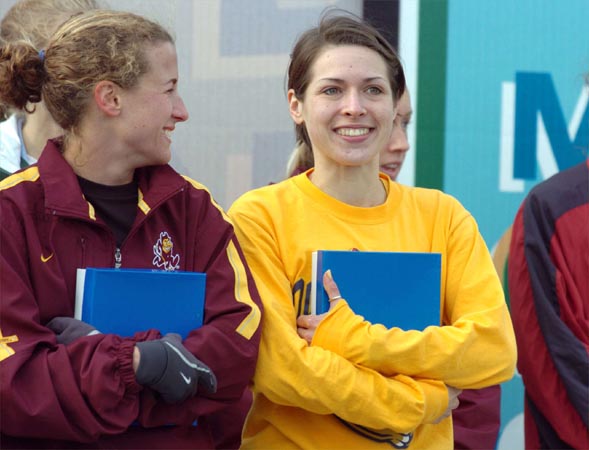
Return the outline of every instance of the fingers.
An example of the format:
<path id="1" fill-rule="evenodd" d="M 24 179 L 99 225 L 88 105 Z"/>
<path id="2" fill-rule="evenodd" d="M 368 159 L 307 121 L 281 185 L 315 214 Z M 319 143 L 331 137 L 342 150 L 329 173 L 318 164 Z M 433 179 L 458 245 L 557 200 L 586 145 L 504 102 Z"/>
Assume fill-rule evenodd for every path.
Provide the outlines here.
<path id="1" fill-rule="evenodd" d="M 438 424 L 440 423 L 451 415 L 451 410 L 447 410 L 438 418 L 432 422 L 430 423 L 434 424 Z"/>
<path id="2" fill-rule="evenodd" d="M 67 328 L 69 322 L 67 317 L 56 317 L 52 319 L 46 324 L 46 327 L 50 329 L 55 333 L 60 333 Z"/>
<path id="3" fill-rule="evenodd" d="M 297 332 L 300 337 L 306 340 L 309 345 L 310 345 L 317 325 L 319 322 L 316 315 L 302 315 L 297 318 Z"/>
<path id="4" fill-rule="evenodd" d="M 55 317 L 46 324 L 47 328 L 51 329 L 56 335 L 57 344 L 68 344 L 81 337 L 97 334 L 101 333 L 90 325 L 75 318 L 59 316 L 61 317 Z"/>
<path id="5" fill-rule="evenodd" d="M 314 334 L 315 333 L 305 328 L 298 327 L 297 330 L 298 335 L 303 339 L 310 345 Z"/>
<path id="6" fill-rule="evenodd" d="M 183 346 L 179 336 L 169 334 L 159 340 L 140 342 L 136 344 L 140 356 L 136 372 L 136 378 L 138 383 L 151 388 L 159 393 L 164 401 L 171 404 L 179 403 L 197 394 L 199 389 L 208 394 L 216 393 L 217 387 L 217 380 L 212 370 Z"/>
<path id="7" fill-rule="evenodd" d="M 442 415 L 432 422 L 433 424 L 437 424 L 451 416 L 453 410 L 459 406 L 459 400 L 458 396 L 461 394 L 462 390 L 455 388 L 451 386 L 447 385 L 448 397 L 448 404 L 447 408 Z"/>
<path id="8" fill-rule="evenodd" d="M 297 318 L 297 326 L 304 329 L 312 330 L 314 331 L 322 320 L 324 319 L 327 313 L 317 315 L 302 315 Z"/>
<path id="9" fill-rule="evenodd" d="M 335 282 L 332 275 L 331 270 L 327 270 L 323 277 L 323 284 L 326 291 L 330 300 L 330 310 L 336 305 L 341 297 L 340 291 Z"/>
<path id="10" fill-rule="evenodd" d="M 459 405 L 459 396 L 462 392 L 462 390 L 460 389 L 455 388 L 451 386 L 447 386 L 449 394 L 449 407 L 451 410 L 456 409 Z"/>
<path id="11" fill-rule="evenodd" d="M 201 360 L 196 359 L 198 363 L 198 367 L 196 368 L 198 379 L 198 384 L 199 388 L 203 389 L 205 393 L 210 394 L 214 394 L 217 390 L 217 380 L 215 375 L 211 369 L 205 364 Z"/>
<path id="12" fill-rule="evenodd" d="M 182 344 L 182 338 L 179 334 L 175 333 L 168 333 L 163 337 L 165 338 L 169 338 L 169 339 L 174 341 L 177 343 Z"/>

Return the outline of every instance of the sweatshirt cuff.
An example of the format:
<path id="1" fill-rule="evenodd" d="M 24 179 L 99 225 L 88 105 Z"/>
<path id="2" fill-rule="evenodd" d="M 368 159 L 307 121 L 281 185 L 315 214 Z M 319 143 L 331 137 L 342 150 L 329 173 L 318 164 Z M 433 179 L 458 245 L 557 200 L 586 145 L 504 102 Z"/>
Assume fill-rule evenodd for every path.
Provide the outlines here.
<path id="1" fill-rule="evenodd" d="M 121 343 L 117 351 L 116 357 L 117 358 L 120 376 L 126 387 L 127 392 L 133 394 L 140 392 L 144 388 L 137 382 L 133 366 L 133 352 L 136 342 L 125 338 Z"/>
<path id="2" fill-rule="evenodd" d="M 350 330 L 355 326 L 357 321 L 361 322 L 360 318 L 354 314 L 345 299 L 341 299 L 338 303 L 319 324 L 316 329 L 311 344 L 313 346 L 320 347 L 324 349 L 329 350 L 341 356 L 345 357 L 343 345 L 346 338 L 350 336 Z"/>
<path id="3" fill-rule="evenodd" d="M 431 423 L 440 417 L 447 410 L 449 399 L 448 390 L 444 382 L 435 380 L 424 379 L 416 380 L 423 392 L 424 398 L 424 410 L 422 423 Z"/>

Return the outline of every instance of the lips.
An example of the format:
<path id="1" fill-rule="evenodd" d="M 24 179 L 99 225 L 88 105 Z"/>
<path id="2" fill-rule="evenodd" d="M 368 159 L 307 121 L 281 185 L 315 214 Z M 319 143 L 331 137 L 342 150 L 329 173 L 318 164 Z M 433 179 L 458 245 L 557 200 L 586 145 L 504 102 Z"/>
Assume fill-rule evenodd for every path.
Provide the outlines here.
<path id="1" fill-rule="evenodd" d="M 342 136 L 353 137 L 365 136 L 366 135 L 370 132 L 370 128 L 339 128 L 335 130 L 337 134 Z"/>
<path id="2" fill-rule="evenodd" d="M 399 172 L 401 167 L 401 163 L 388 163 L 390 164 L 385 164 L 380 166 L 380 171 L 388 175 L 391 179 L 395 180 L 398 175 Z"/>
<path id="3" fill-rule="evenodd" d="M 166 139 L 171 142 L 171 135 L 174 130 L 175 129 L 163 129 L 163 133 Z"/>

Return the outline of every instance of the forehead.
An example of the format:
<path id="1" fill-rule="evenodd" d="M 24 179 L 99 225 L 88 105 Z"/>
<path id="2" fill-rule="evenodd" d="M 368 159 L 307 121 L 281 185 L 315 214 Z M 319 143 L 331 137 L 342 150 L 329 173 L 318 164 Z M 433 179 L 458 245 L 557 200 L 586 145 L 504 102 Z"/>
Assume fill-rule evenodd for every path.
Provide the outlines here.
<path id="1" fill-rule="evenodd" d="M 406 88 L 398 103 L 398 107 L 397 111 L 398 115 L 405 116 L 412 113 L 411 101 L 410 100 L 410 95 L 407 89 Z"/>
<path id="2" fill-rule="evenodd" d="M 384 59 L 380 54 L 373 50 L 363 46 L 351 45 L 341 45 L 337 46 L 329 45 L 324 48 L 317 56 L 310 68 L 311 80 L 315 81 L 323 79 L 340 79 L 344 81 L 351 77 L 364 79 L 375 78 L 382 78 L 389 82 L 388 67 Z"/>
<path id="3" fill-rule="evenodd" d="M 174 44 L 170 42 L 160 42 L 153 45 L 148 45 L 145 49 L 145 56 L 149 64 L 149 70 L 144 76 L 145 78 L 149 78 L 155 81 L 167 82 L 171 79 L 177 79 L 178 77 L 177 56 Z"/>

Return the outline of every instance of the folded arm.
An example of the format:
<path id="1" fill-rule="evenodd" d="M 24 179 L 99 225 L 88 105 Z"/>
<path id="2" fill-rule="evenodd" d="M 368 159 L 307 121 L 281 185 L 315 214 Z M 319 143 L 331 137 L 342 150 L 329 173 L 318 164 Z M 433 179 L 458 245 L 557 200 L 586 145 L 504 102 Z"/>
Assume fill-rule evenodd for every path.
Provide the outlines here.
<path id="1" fill-rule="evenodd" d="M 355 363 L 388 376 L 399 373 L 411 376 L 442 380 L 448 384 L 462 389 L 487 387 L 510 379 L 514 372 L 516 357 L 515 340 L 502 289 L 488 251 L 472 217 L 467 216 L 449 233 L 451 237 L 442 258 L 443 269 L 442 300 L 444 327 L 427 327 L 424 331 L 390 329 L 378 324 L 370 324 L 354 313 L 344 301 L 318 325 L 311 344 L 332 351 Z"/>
<path id="2" fill-rule="evenodd" d="M 339 355 L 319 347 L 309 346 L 306 341 L 298 336 L 290 282 L 286 276 L 271 234 L 255 221 L 242 214 L 233 214 L 232 218 L 236 225 L 236 231 L 258 285 L 264 304 L 263 332 L 258 363 L 254 379 L 255 389 L 274 403 L 301 408 L 319 414 L 334 414 L 346 421 L 374 429 L 410 432 L 423 423 L 429 423 L 440 417 L 448 405 L 448 392 L 443 382 L 421 379 L 416 379 L 403 375 L 384 376 L 369 368 L 358 366 Z"/>

